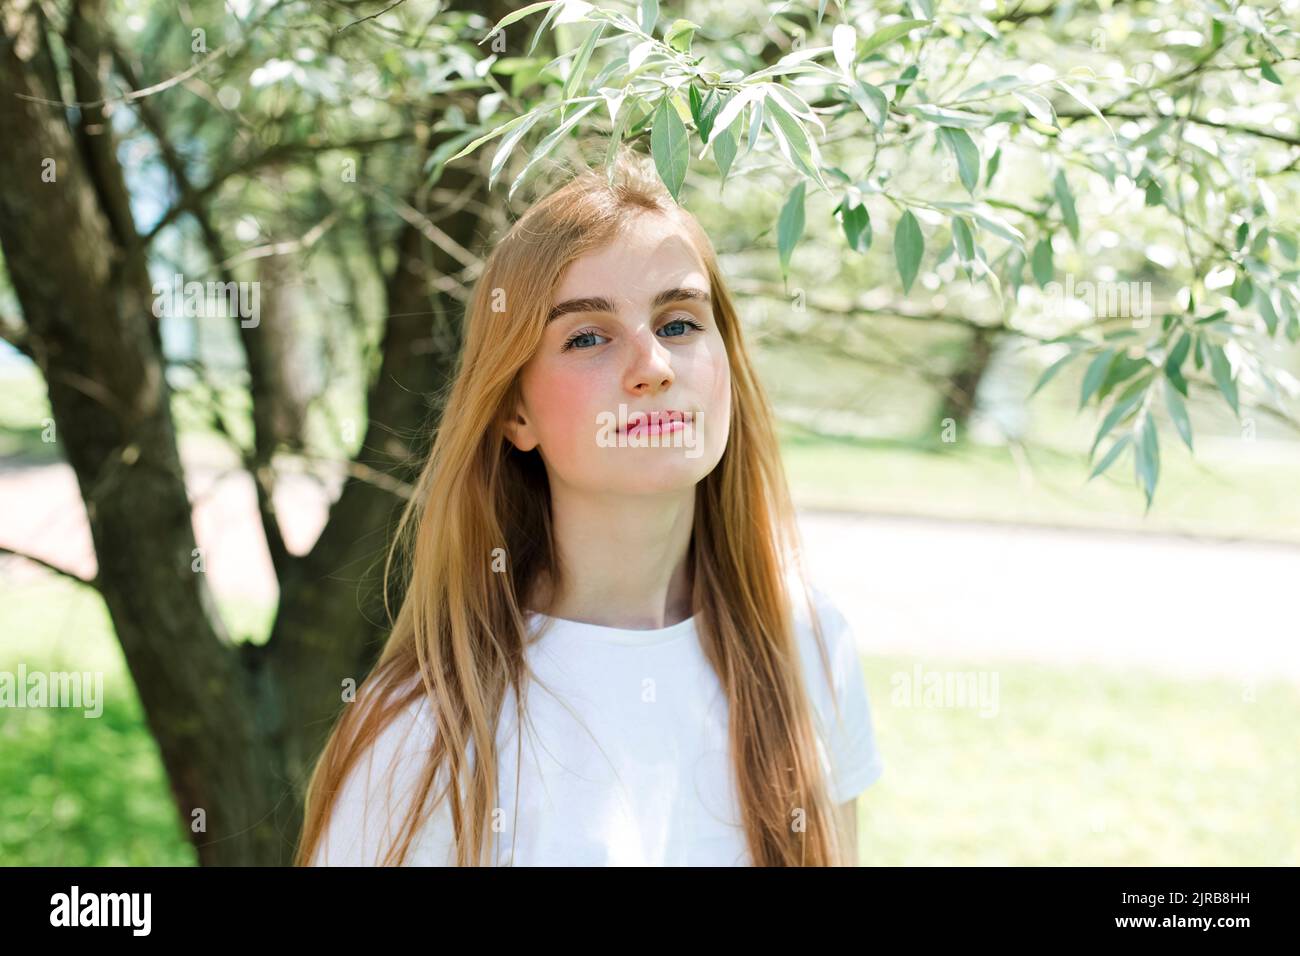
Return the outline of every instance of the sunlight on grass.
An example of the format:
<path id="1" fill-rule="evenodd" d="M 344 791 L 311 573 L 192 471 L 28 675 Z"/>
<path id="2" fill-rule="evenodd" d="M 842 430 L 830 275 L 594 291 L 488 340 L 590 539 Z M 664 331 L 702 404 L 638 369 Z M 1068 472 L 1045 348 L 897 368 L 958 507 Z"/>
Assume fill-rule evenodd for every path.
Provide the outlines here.
<path id="1" fill-rule="evenodd" d="M 1177 682 L 1137 671 L 924 660 L 924 670 L 997 671 L 997 715 L 983 718 L 975 708 L 907 706 L 894 702 L 895 675 L 911 675 L 918 659 L 875 655 L 864 662 L 877 736 L 886 764 L 884 775 L 860 799 L 862 865 L 1300 865 L 1300 754 L 1295 746 L 1295 728 L 1300 725 L 1300 691 L 1282 682 L 1258 684 L 1251 694 L 1236 680 Z"/>
<path id="2" fill-rule="evenodd" d="M 863 864 L 1052 864 L 1295 865 L 1300 863 L 1300 772 L 1293 731 L 1300 723 L 1300 692 L 1282 683 L 1260 684 L 1249 702 L 1240 683 L 1228 681 L 1175 682 L 1143 673 L 998 663 L 998 714 L 985 719 L 972 709 L 905 707 L 893 702 L 893 674 L 912 674 L 915 658 L 870 656 L 865 662 L 878 740 L 886 763 L 885 775 L 861 799 Z M 7 863 L 43 865 L 192 864 L 196 861 L 175 810 L 157 752 L 100 600 L 84 589 L 54 581 L 2 590 L 0 669 L 103 670 L 105 713 L 95 720 L 67 710 L 0 710 L 0 736 L 7 759 L 0 775 L 0 855 Z M 979 670 L 987 665 L 927 659 L 925 669 Z"/>

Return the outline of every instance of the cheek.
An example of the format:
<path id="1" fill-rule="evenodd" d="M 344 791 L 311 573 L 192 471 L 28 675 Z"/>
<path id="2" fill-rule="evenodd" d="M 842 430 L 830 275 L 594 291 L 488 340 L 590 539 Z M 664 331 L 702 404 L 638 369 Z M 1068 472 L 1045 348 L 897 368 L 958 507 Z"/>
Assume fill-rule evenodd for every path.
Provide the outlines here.
<path id="1" fill-rule="evenodd" d="M 715 421 L 728 418 L 730 406 L 730 370 L 725 346 L 720 337 L 709 340 L 709 346 L 697 370 L 701 398 L 707 402 L 707 406 Z"/>
<path id="2" fill-rule="evenodd" d="M 576 448 L 584 441 L 593 442 L 604 389 L 598 377 L 575 367 L 570 369 L 540 369 L 526 381 L 529 408 L 534 418 L 541 442 L 554 448 Z"/>

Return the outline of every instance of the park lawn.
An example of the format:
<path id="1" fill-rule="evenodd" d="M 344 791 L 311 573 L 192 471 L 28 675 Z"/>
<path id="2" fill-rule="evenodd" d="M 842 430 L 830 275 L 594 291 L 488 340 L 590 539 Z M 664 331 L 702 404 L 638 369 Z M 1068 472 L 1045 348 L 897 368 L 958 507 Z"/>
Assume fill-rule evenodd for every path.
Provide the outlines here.
<path id="1" fill-rule="evenodd" d="M 1035 427 L 1022 451 L 965 439 L 951 444 L 903 438 L 865 438 L 818 434 L 786 419 L 779 423 L 783 458 L 792 493 L 798 506 L 965 519 L 1228 536 L 1300 542 L 1300 442 L 1233 442 L 1220 421 L 1216 434 L 1199 434 L 1195 456 L 1166 434 L 1162 437 L 1160 478 L 1149 514 L 1134 478 L 1131 457 L 1127 453 L 1105 474 L 1087 482 L 1091 468 L 1085 458 L 1093 426 L 1088 415 L 1074 411 L 1049 387 L 1036 407 Z M 48 407 L 41 381 L 33 374 L 7 377 L 0 392 L 0 458 L 13 456 L 15 463 L 46 464 L 62 460 L 56 444 L 42 440 Z M 331 391 L 331 413 L 314 419 L 313 442 L 320 454 L 340 460 L 350 451 L 365 422 L 364 410 L 338 389 Z M 174 409 L 188 461 L 228 450 L 192 401 L 177 396 Z M 223 396 L 228 418 L 237 433 L 247 397 L 232 390 Z M 337 426 L 349 422 L 353 424 L 346 436 Z"/>
<path id="2" fill-rule="evenodd" d="M 984 718 L 973 709 L 905 707 L 892 701 L 891 675 L 912 673 L 914 658 L 870 656 L 863 660 L 886 773 L 860 800 L 863 865 L 1048 864 L 1300 865 L 1300 775 L 1293 728 L 1300 725 L 1300 691 L 1282 683 L 1258 684 L 1249 703 L 1238 681 L 1172 681 L 1140 672 L 998 664 L 998 715 Z M 0 775 L 0 861 L 12 865 L 193 865 L 196 861 L 170 797 L 158 754 L 100 600 L 85 589 L 52 578 L 46 583 L 0 587 L 0 669 L 104 671 L 104 715 L 90 720 L 76 710 L 0 710 L 0 732 L 5 760 Z M 953 661 L 925 660 L 925 669 L 989 669 Z M 247 620 L 264 620 L 268 614 L 244 609 Z"/>
<path id="3" fill-rule="evenodd" d="M 792 495 L 800 508 L 876 512 L 947 518 L 1151 532 L 1221 535 L 1300 543 L 1300 457 L 1266 465 L 1225 454 L 1213 457 L 1203 451 L 1193 460 L 1183 448 L 1165 449 L 1159 484 L 1149 513 L 1144 515 L 1145 500 L 1133 479 L 1131 461 L 1122 458 L 1110 471 L 1089 482 L 1090 469 L 1083 453 L 1035 443 L 1021 456 L 1007 448 L 966 442 L 951 446 L 892 439 L 840 438 L 809 434 L 797 425 L 782 425 L 782 451 Z"/>
<path id="4" fill-rule="evenodd" d="M 1300 690 L 1283 682 L 1260 682 L 1249 688 L 1234 680 L 1177 681 L 1133 670 L 920 660 L 924 671 L 997 672 L 996 716 L 982 718 L 977 708 L 906 706 L 906 699 L 894 700 L 897 674 L 912 675 L 917 658 L 870 656 L 864 663 L 885 774 L 859 798 L 862 865 L 1168 865 L 1187 866 L 1300 865 L 1300 755 L 1294 743 L 1300 714 Z"/>

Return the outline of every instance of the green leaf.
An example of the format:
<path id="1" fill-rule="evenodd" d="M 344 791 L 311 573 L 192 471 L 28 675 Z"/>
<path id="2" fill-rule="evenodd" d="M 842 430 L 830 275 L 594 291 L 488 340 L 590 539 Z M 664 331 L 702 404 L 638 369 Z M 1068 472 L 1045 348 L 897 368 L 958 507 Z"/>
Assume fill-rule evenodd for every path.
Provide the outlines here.
<path id="1" fill-rule="evenodd" d="M 1129 412 L 1144 398 L 1146 383 L 1140 379 L 1130 384 L 1128 388 L 1115 399 L 1099 427 L 1089 452 L 1090 459 L 1095 453 L 1097 448 L 1111 430 L 1126 417 Z"/>
<path id="2" fill-rule="evenodd" d="M 1077 350 L 1071 350 L 1069 353 L 1056 361 L 1045 370 L 1029 394 L 1030 399 L 1034 395 L 1063 368 L 1065 364 L 1077 357 L 1079 353 Z"/>
<path id="3" fill-rule="evenodd" d="M 1117 353 L 1115 349 L 1106 349 L 1095 357 L 1089 365 L 1083 378 L 1079 408 L 1082 409 L 1101 385 Z"/>
<path id="4" fill-rule="evenodd" d="M 856 30 L 850 24 L 842 23 L 836 25 L 832 32 L 832 46 L 835 59 L 846 79 L 853 80 L 856 49 Z"/>
<path id="5" fill-rule="evenodd" d="M 983 114 L 937 107 L 926 104 L 906 107 L 906 111 L 932 122 L 941 127 L 955 128 L 982 129 L 990 124 L 991 117 Z"/>
<path id="6" fill-rule="evenodd" d="M 1212 374 L 1220 390 L 1237 416 L 1240 416 L 1238 405 L 1238 397 L 1236 384 L 1232 377 L 1231 367 L 1222 346 L 1212 343 L 1206 343 L 1209 356 Z"/>
<path id="7" fill-rule="evenodd" d="M 678 52 L 685 54 L 689 54 L 695 31 L 699 29 L 699 25 L 687 19 L 678 18 L 674 21 L 665 32 L 664 40 L 667 45 Z"/>
<path id="8" fill-rule="evenodd" d="M 1113 140 L 1118 144 L 1118 140 L 1113 129 L 1102 113 L 1088 97 L 1066 82 L 1058 78 L 1056 81 L 1059 86 L 1102 121 L 1111 135 Z"/>
<path id="9" fill-rule="evenodd" d="M 712 150 L 715 162 L 718 167 L 724 183 L 738 148 L 734 134 L 729 130 L 713 138 L 712 143 Z"/>
<path id="10" fill-rule="evenodd" d="M 1064 170 L 1058 170 L 1054 178 L 1053 187 L 1056 198 L 1061 211 L 1063 220 L 1073 239 L 1077 242 L 1079 237 L 1079 223 L 1073 197 Z"/>
<path id="11" fill-rule="evenodd" d="M 1031 269 L 1036 282 L 1042 288 L 1051 281 L 1054 273 L 1053 252 L 1050 237 L 1044 237 L 1037 242 L 1032 253 L 1031 262 Z"/>
<path id="12" fill-rule="evenodd" d="M 513 199 L 514 194 L 526 179 L 530 171 L 547 156 L 580 119 L 603 102 L 603 97 L 590 97 L 591 102 L 587 102 L 572 114 L 551 133 L 540 142 L 532 154 L 527 164 L 511 185 L 508 192 L 508 199 Z"/>
<path id="13" fill-rule="evenodd" d="M 559 12 L 563 9 L 564 3 L 556 3 L 548 10 L 546 15 L 538 26 L 533 35 L 526 54 L 531 57 L 539 42 L 541 37 Z"/>
<path id="14" fill-rule="evenodd" d="M 1296 240 L 1289 234 L 1271 228 L 1269 236 L 1282 255 L 1292 262 L 1296 261 L 1298 252 Z"/>
<path id="15" fill-rule="evenodd" d="M 980 153 L 969 134 L 961 129 L 941 127 L 938 134 L 953 153 L 958 165 L 959 178 L 972 195 L 980 179 Z"/>
<path id="16" fill-rule="evenodd" d="M 531 117 L 535 120 L 543 111 L 539 109 L 514 118 L 499 126 L 490 132 L 473 140 L 444 162 L 450 163 L 468 154 L 484 143 L 515 128 L 528 121 Z"/>
<path id="17" fill-rule="evenodd" d="M 577 91 L 585 72 L 593 50 L 605 27 L 605 23 L 597 23 L 589 33 L 573 62 L 569 76 L 564 86 L 562 94 L 563 98 L 568 99 Z"/>
<path id="18" fill-rule="evenodd" d="M 916 277 L 924 250 L 924 241 L 918 221 L 909 209 L 904 212 L 897 225 L 894 236 L 894 249 L 897 268 L 906 295 L 909 291 L 912 284 Z"/>
<path id="19" fill-rule="evenodd" d="M 919 69 L 917 64 L 913 63 L 904 70 L 895 83 L 891 102 L 896 105 L 900 102 L 919 74 Z"/>
<path id="20" fill-rule="evenodd" d="M 1155 370 L 1151 364 L 1143 358 L 1135 358 L 1130 356 L 1125 352 L 1119 352 L 1110 367 L 1097 393 L 1098 400 L 1104 399 L 1118 384 L 1127 380 L 1137 372 L 1146 372 L 1145 378 L 1152 378 Z"/>
<path id="21" fill-rule="evenodd" d="M 1152 501 L 1159 474 L 1159 455 L 1157 430 L 1149 409 L 1140 417 L 1135 442 L 1135 469 L 1146 496 L 1148 510 Z"/>
<path id="22" fill-rule="evenodd" d="M 987 187 L 991 185 L 993 179 L 997 172 L 1000 165 L 1002 150 L 1000 144 L 995 150 L 988 163 L 985 180 L 985 186 Z"/>
<path id="23" fill-rule="evenodd" d="M 954 246 L 961 262 L 970 263 L 975 257 L 974 239 L 969 225 L 963 217 L 957 216 L 952 219 L 952 234 Z"/>
<path id="24" fill-rule="evenodd" d="M 807 176 L 826 188 L 815 158 L 813 143 L 802 123 L 788 112 L 775 94 L 765 100 L 768 110 L 768 124 L 775 136 L 783 154 L 793 165 Z"/>
<path id="25" fill-rule="evenodd" d="M 437 183 L 444 169 L 447 160 L 446 157 L 472 139 L 476 130 L 467 130 L 445 141 L 439 145 L 431 155 L 425 166 L 428 171 L 428 178 L 425 185 L 431 186 Z"/>
<path id="26" fill-rule="evenodd" d="M 640 14 L 638 24 L 647 35 L 652 35 L 659 16 L 659 5 L 658 0 L 640 0 Z"/>
<path id="27" fill-rule="evenodd" d="M 615 108 L 614 121 L 606 150 L 605 163 L 608 181 L 612 186 L 615 172 L 615 163 L 618 149 L 623 139 L 624 132 L 630 117 L 638 109 L 639 101 L 635 101 L 624 108 L 623 103 L 625 96 L 620 92 Z"/>
<path id="28" fill-rule="evenodd" d="M 780 213 L 778 223 L 778 248 L 783 277 L 788 278 L 789 265 L 793 251 L 803 232 L 805 221 L 804 205 L 805 201 L 806 181 L 801 180 L 791 192 Z"/>
<path id="29" fill-rule="evenodd" d="M 1260 66 L 1261 74 L 1264 79 L 1273 84 L 1281 86 L 1282 82 L 1280 78 L 1268 61 L 1260 60 Z"/>
<path id="30" fill-rule="evenodd" d="M 1164 368 L 1165 374 L 1173 385 L 1184 395 L 1188 395 L 1188 386 L 1186 380 L 1182 374 L 1181 368 L 1191 350 L 1192 337 L 1190 332 L 1184 331 L 1182 335 L 1167 357 Z"/>
<path id="31" fill-rule="evenodd" d="M 1189 450 L 1193 450 L 1192 428 L 1186 407 L 1182 397 L 1177 389 L 1170 387 L 1165 387 L 1166 402 L 1171 418 Z"/>
<path id="32" fill-rule="evenodd" d="M 1241 307 L 1246 307 L 1254 297 L 1254 286 L 1247 272 L 1239 271 L 1230 290 L 1230 297 Z"/>
<path id="33" fill-rule="evenodd" d="M 1011 242 L 1023 252 L 1024 235 L 1015 227 L 1000 217 L 990 212 L 984 211 L 976 211 L 971 214 L 977 223 L 986 230 Z"/>
<path id="34" fill-rule="evenodd" d="M 1256 288 L 1254 302 L 1256 309 L 1265 323 L 1269 336 L 1275 335 L 1278 323 L 1278 317 L 1272 303 L 1268 291 L 1261 286 Z"/>
<path id="35" fill-rule="evenodd" d="M 1111 466 L 1121 453 L 1132 441 L 1132 435 L 1126 434 L 1115 441 L 1107 453 L 1093 470 L 1087 481 L 1091 480 L 1104 472 Z"/>
<path id="36" fill-rule="evenodd" d="M 1191 335 L 1188 331 L 1184 331 L 1177 342 L 1170 351 L 1167 357 L 1165 365 L 1166 369 L 1180 370 L 1190 351 L 1191 343 Z"/>
<path id="37" fill-rule="evenodd" d="M 489 190 L 494 185 L 512 151 L 519 141 L 542 116 L 541 112 L 537 112 L 525 118 L 525 121 L 504 137 L 492 159 L 489 172 Z"/>
<path id="38" fill-rule="evenodd" d="M 856 81 L 849 86 L 849 94 L 878 132 L 882 130 L 888 114 L 889 103 L 883 92 L 878 88 L 862 81 Z"/>
<path id="39" fill-rule="evenodd" d="M 872 227 L 867 208 L 864 203 L 852 204 L 847 196 L 841 206 L 841 221 L 850 248 L 857 252 L 866 252 L 870 246 L 872 239 Z"/>
<path id="40" fill-rule="evenodd" d="M 505 27 L 542 9 L 550 7 L 563 0 L 541 0 L 509 13 L 499 21 L 479 43 L 481 45 Z"/>
<path id="41" fill-rule="evenodd" d="M 671 91 L 661 98 L 655 116 L 651 133 L 651 150 L 655 165 L 661 179 L 676 201 L 685 180 L 689 159 L 689 152 L 686 129 L 676 109 L 670 102 Z"/>
<path id="42" fill-rule="evenodd" d="M 1049 100 L 1038 94 L 1026 91 L 1019 91 L 1012 94 L 1034 118 L 1045 124 L 1060 129 L 1059 124 L 1053 107 Z"/>
<path id="43" fill-rule="evenodd" d="M 756 143 L 761 129 L 764 124 L 764 114 L 767 97 L 764 90 L 762 95 L 754 99 L 750 108 L 751 112 L 746 150 L 746 156 L 752 151 Z"/>
<path id="44" fill-rule="evenodd" d="M 857 60 L 860 61 L 879 49 L 917 28 L 925 26 L 932 21 L 911 19 L 891 24 L 877 31 L 860 43 L 857 52 Z"/>
<path id="45" fill-rule="evenodd" d="M 734 123 L 742 113 L 747 104 L 756 99 L 761 100 L 765 95 L 765 91 L 761 86 L 745 87 L 729 99 L 722 107 L 714 120 L 707 142 L 711 142 Z"/>

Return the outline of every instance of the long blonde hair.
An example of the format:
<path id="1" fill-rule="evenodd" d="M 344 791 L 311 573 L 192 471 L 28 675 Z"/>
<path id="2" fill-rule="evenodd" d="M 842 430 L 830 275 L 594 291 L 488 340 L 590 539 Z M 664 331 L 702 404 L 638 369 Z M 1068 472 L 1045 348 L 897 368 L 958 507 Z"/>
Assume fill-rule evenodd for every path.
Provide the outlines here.
<path id="1" fill-rule="evenodd" d="M 381 863 L 403 866 L 412 841 L 441 799 L 450 801 L 457 865 L 485 865 L 489 817 L 497 797 L 496 729 L 508 688 L 513 687 L 520 716 L 528 674 L 525 652 L 530 637 L 521 605 L 540 576 L 562 581 L 551 526 L 546 472 L 537 451 L 521 452 L 506 439 L 502 424 L 518 398 L 518 374 L 539 347 L 553 294 L 568 263 L 607 244 L 627 217 L 649 210 L 674 218 L 688 233 L 708 273 L 715 319 L 726 347 L 732 381 L 729 437 L 718 465 L 696 487 L 693 530 L 688 559 L 699 640 L 728 700 L 730 749 L 745 836 L 753 865 L 842 865 L 834 811 L 820 764 L 811 708 L 797 651 L 791 592 L 798 581 L 828 674 L 828 656 L 800 559 L 798 535 L 770 407 L 744 343 L 738 314 L 721 276 L 712 244 L 695 219 L 672 199 L 646 162 L 624 148 L 608 177 L 602 168 L 586 168 L 530 207 L 492 249 L 467 306 L 464 346 L 427 462 L 402 515 L 385 567 L 385 593 L 397 557 L 408 582 L 386 646 L 357 696 L 374 706 L 345 705 L 310 778 L 296 866 L 312 861 L 338 792 L 353 765 L 401 709 L 426 694 L 437 727 L 410 811 Z M 505 574 L 491 567 L 504 548 Z M 446 784 L 429 799 L 440 776 Z"/>

